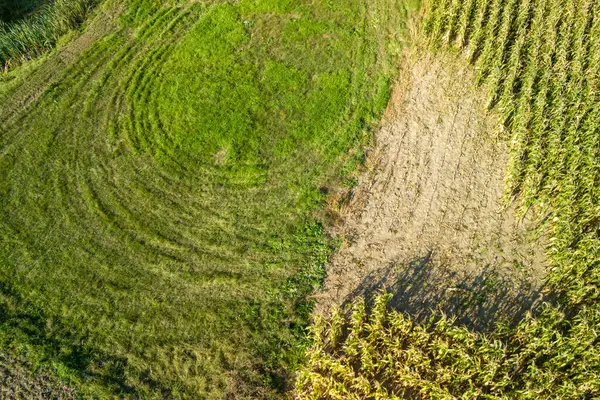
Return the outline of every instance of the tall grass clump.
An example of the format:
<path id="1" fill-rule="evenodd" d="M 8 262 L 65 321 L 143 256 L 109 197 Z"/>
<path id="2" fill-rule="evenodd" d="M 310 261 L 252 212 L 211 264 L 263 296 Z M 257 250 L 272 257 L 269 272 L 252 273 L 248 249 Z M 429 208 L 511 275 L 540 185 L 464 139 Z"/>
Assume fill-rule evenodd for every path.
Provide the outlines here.
<path id="1" fill-rule="evenodd" d="M 39 10 L 17 21 L 10 23 L 0 21 L 0 62 L 5 69 L 14 64 L 24 61 L 40 54 L 54 45 L 61 36 L 82 23 L 93 6 L 97 4 L 100 0 L 56 0 L 44 6 Z"/>

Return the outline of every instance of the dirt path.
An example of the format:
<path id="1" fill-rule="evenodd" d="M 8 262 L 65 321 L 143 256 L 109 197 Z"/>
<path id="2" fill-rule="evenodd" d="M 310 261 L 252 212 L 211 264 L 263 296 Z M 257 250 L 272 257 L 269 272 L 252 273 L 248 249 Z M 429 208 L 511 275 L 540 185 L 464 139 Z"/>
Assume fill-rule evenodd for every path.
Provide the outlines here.
<path id="1" fill-rule="evenodd" d="M 513 322 L 538 299 L 544 271 L 543 247 L 531 233 L 534 223 L 515 217 L 514 208 L 503 203 L 505 169 L 507 164 L 508 144 L 498 138 L 499 131 L 496 118 L 485 111 L 485 98 L 472 85 L 472 76 L 453 59 L 440 60 L 439 56 L 408 54 L 377 138 L 377 144 L 366 165 L 370 169 L 353 194 L 350 205 L 340 211 L 343 222 L 337 232 L 345 241 L 332 259 L 324 289 L 318 296 L 317 312 L 323 313 L 332 306 L 384 287 L 396 294 L 393 302 L 401 309 L 423 316 L 437 308 L 456 316 L 463 322 L 476 328 L 485 329 L 498 320 Z"/>

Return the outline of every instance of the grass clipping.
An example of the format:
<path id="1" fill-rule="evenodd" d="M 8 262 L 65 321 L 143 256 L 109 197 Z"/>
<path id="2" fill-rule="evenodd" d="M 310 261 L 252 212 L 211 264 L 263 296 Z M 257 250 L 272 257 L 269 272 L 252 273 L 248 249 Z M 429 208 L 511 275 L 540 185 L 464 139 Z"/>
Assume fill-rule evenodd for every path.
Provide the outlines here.
<path id="1" fill-rule="evenodd" d="M 406 13 L 395 2 L 354 0 L 333 5 L 324 0 L 299 3 L 286 1 L 197 2 L 130 0 L 123 3 L 109 0 L 85 28 L 83 35 L 68 44 L 70 52 L 48 54 L 33 71 L 17 67 L 8 74 L 27 82 L 7 96 L 0 110 L 0 176 L 0 316 L 0 347 L 21 349 L 20 356 L 53 370 L 83 398 L 271 398 L 281 396 L 306 347 L 304 327 L 308 324 L 311 306 L 308 295 L 319 283 L 330 249 L 320 216 L 325 196 L 321 188 L 340 180 L 352 153 L 370 136 L 369 130 L 385 109 Z"/>

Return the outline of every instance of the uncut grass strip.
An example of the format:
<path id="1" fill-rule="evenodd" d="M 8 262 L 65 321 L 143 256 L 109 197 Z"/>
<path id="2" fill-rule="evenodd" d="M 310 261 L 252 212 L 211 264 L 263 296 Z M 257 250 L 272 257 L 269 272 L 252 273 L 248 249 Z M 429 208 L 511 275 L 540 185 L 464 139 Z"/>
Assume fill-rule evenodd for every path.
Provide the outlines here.
<path id="1" fill-rule="evenodd" d="M 72 2 L 58 1 L 14 24 L 6 26 L 0 33 L 0 42 L 2 46 L 0 62 L 9 67 L 14 61 L 23 62 L 39 55 L 53 46 L 59 38 L 71 29 L 84 22 L 85 17 L 97 2 L 79 1 Z"/>
<path id="2" fill-rule="evenodd" d="M 26 106 L 26 110 L 33 109 L 33 113 L 43 112 L 43 110 L 34 110 L 41 105 L 49 103 L 48 96 L 54 97 L 53 101 L 61 101 L 61 97 L 65 92 L 68 85 L 63 82 L 77 81 L 78 87 L 82 87 L 82 80 L 89 78 L 91 74 L 95 73 L 110 56 L 106 50 L 97 45 L 94 45 L 89 49 L 73 63 L 64 68 L 58 76 L 54 77 L 49 81 L 44 82 L 44 90 L 42 95 L 37 97 L 35 102 L 28 102 Z M 22 110 L 21 114 L 16 116 L 17 120 L 12 120 L 6 129 L 10 129 L 10 126 L 17 127 L 21 124 L 27 123 L 26 120 L 33 120 L 31 114 Z"/>

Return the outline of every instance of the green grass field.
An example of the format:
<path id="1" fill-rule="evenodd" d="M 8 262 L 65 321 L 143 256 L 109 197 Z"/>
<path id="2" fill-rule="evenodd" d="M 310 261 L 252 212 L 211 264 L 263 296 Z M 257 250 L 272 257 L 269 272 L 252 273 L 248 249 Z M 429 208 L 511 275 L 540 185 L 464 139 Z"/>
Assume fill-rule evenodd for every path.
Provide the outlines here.
<path id="1" fill-rule="evenodd" d="M 0 82 L 0 339 L 3 349 L 27 357 L 33 367 L 50 370 L 86 397 L 176 398 L 273 397 L 283 392 L 306 347 L 305 329 L 312 305 L 306 296 L 320 284 L 332 245 L 324 234 L 323 202 L 328 188 L 343 184 L 363 157 L 359 147 L 371 139 L 370 129 L 385 107 L 400 48 L 400 37 L 407 14 L 406 3 L 392 0 L 361 1 L 255 0 L 198 2 L 131 0 L 125 2 L 108 0 L 99 6 L 72 49 L 67 41 L 41 59 L 6 72 Z"/>
<path id="2" fill-rule="evenodd" d="M 61 37 L 81 25 L 94 7 L 101 1 L 98 0 L 0 0 L 0 66 L 7 69 L 40 55 L 54 46 Z"/>

